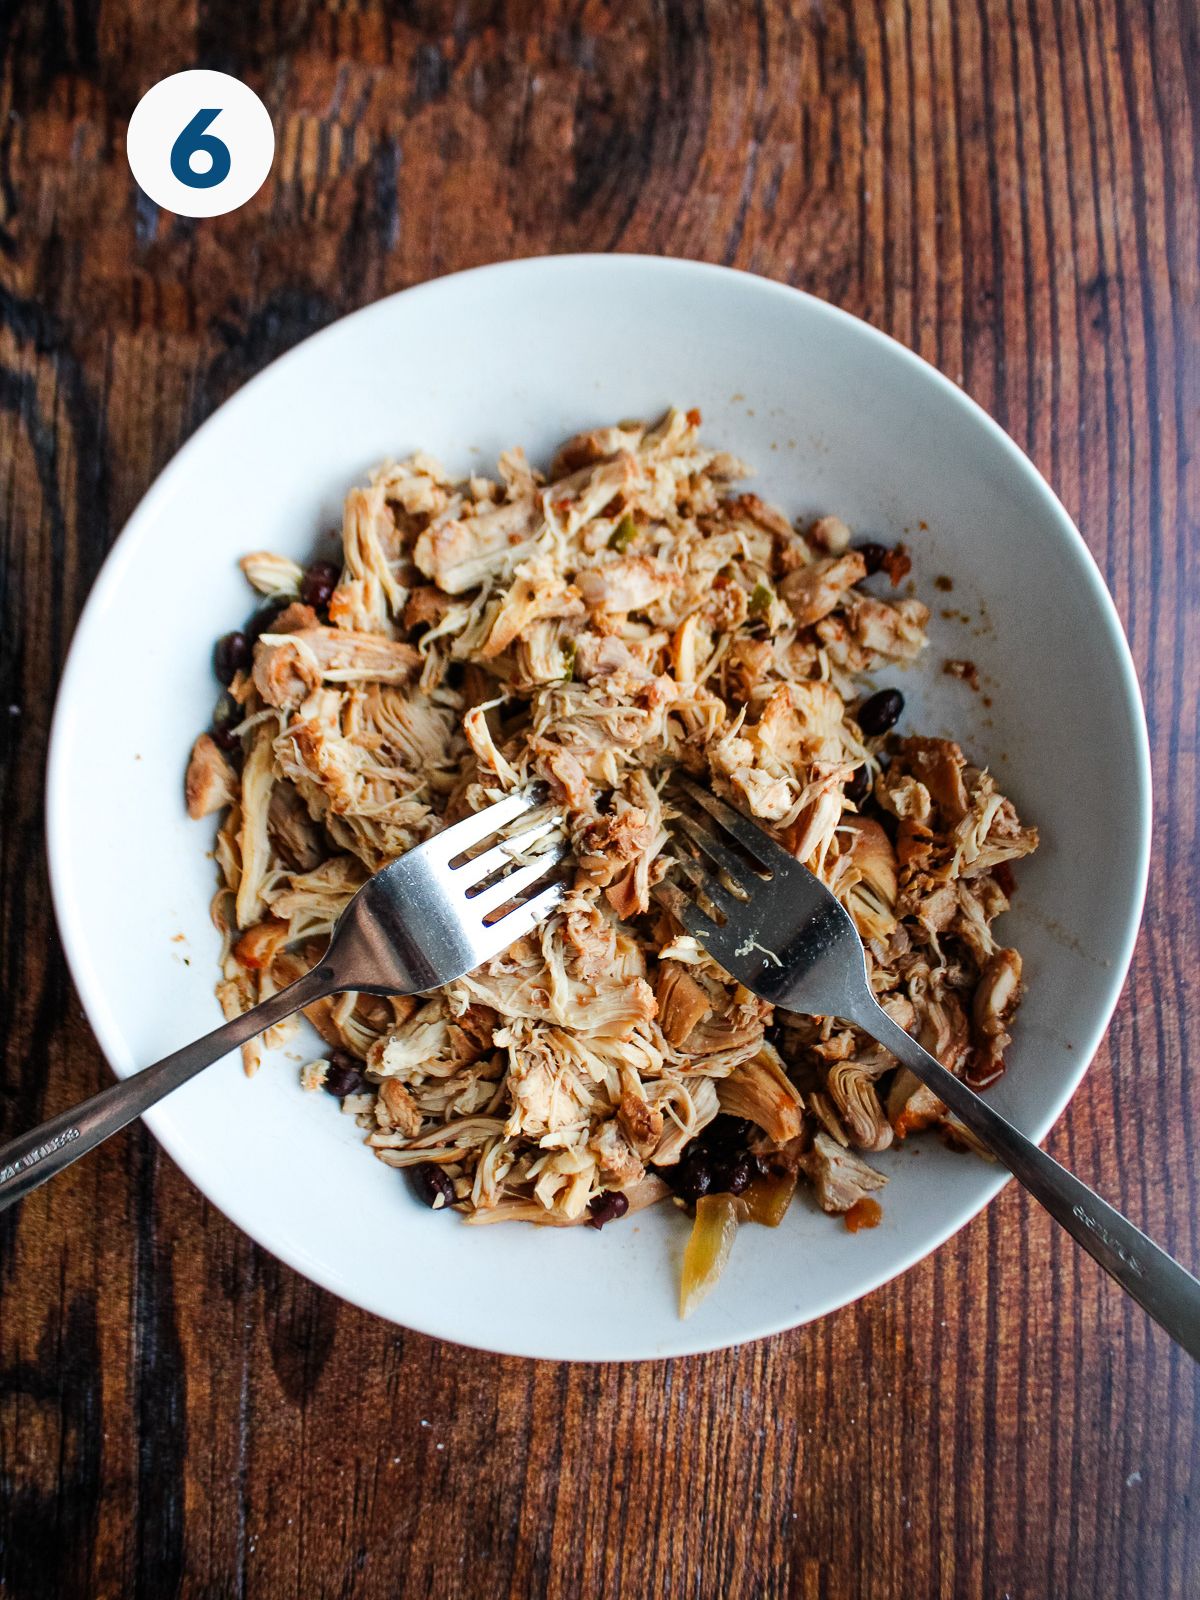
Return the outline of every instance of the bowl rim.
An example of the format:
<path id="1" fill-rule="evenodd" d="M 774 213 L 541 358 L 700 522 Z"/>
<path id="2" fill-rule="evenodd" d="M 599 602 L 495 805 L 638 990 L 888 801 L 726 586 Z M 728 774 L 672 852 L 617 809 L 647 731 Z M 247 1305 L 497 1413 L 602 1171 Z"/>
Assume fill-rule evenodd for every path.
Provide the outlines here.
<path id="1" fill-rule="evenodd" d="M 387 314 L 386 308 L 399 299 L 432 301 L 485 277 L 591 272 L 657 273 L 665 278 L 722 280 L 735 290 L 781 301 L 802 300 L 810 313 L 909 367 L 917 381 L 934 385 L 966 411 L 1025 482 L 1067 545 L 1074 551 L 1116 662 L 1122 702 L 1134 735 L 1135 759 L 1130 786 L 1136 849 L 1135 891 L 1117 917 L 1119 932 L 1105 1000 L 1078 1055 L 1078 1064 L 1037 1126 L 1024 1129 L 1040 1144 L 1078 1089 L 1109 1026 L 1126 981 L 1140 927 L 1148 883 L 1152 824 L 1152 780 L 1149 735 L 1135 664 L 1116 605 L 1088 545 L 1064 505 L 1036 465 L 985 409 L 954 381 L 906 345 L 861 318 L 805 290 L 749 271 L 680 257 L 600 252 L 508 258 L 422 281 L 349 312 L 290 347 L 240 386 L 188 437 L 151 483 L 108 551 L 79 616 L 59 680 L 48 744 L 45 808 L 46 852 L 52 904 L 70 975 L 102 1053 L 117 1078 L 126 1077 L 125 1052 L 102 999 L 91 986 L 84 931 L 74 915 L 64 863 L 69 814 L 66 725 L 75 687 L 112 595 L 147 537 L 152 536 L 157 515 L 219 417 L 249 403 L 253 390 L 319 343 L 342 337 L 347 323 Z M 204 1197 L 259 1246 L 320 1287 L 395 1325 L 469 1348 L 523 1358 L 593 1362 L 668 1359 L 726 1348 L 798 1328 L 851 1304 L 908 1271 L 972 1221 L 1012 1178 L 1005 1172 L 990 1173 L 978 1199 L 933 1228 L 925 1243 L 903 1251 L 847 1298 L 833 1291 L 798 1319 L 787 1314 L 767 1318 L 739 1338 L 688 1336 L 686 1322 L 666 1349 L 647 1341 L 641 1350 L 617 1356 L 545 1353 L 534 1356 L 515 1342 L 474 1343 L 436 1317 L 418 1314 L 400 1324 L 382 1296 L 338 1280 L 336 1271 L 260 1236 L 255 1205 L 244 1206 L 235 1193 L 217 1201 L 165 1123 L 165 1114 L 152 1107 L 143 1118 L 156 1140 Z"/>

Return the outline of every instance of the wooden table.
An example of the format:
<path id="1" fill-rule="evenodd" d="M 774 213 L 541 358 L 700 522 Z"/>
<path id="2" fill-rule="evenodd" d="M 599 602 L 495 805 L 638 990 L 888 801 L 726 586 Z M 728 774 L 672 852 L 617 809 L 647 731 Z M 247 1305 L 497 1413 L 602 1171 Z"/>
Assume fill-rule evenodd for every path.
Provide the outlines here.
<path id="1" fill-rule="evenodd" d="M 1145 927 L 1108 1043 L 1049 1146 L 1195 1267 L 1200 1091 L 1189 1073 L 1188 1021 L 1200 1019 L 1197 834 L 1198 526 L 1200 22 L 1183 0 L 931 0 L 647 6 L 288 0 L 24 2 L 0 21 L 0 493 L 4 538 L 0 716 L 4 1131 L 19 1130 L 109 1081 L 64 969 L 47 900 L 40 807 L 51 701 L 75 618 L 112 539 L 155 474 L 202 419 L 268 360 L 344 311 L 433 275 L 507 256 L 581 249 L 661 252 L 725 262 L 812 289 L 894 334 L 962 383 L 1034 457 L 1083 528 L 1125 619 L 1148 702 L 1156 778 L 1155 853 Z M 383 1325 L 311 1286 L 261 1252 L 205 1203 L 138 1127 L 0 1220 L 0 1593 L 25 1597 L 311 1596 L 858 1597 L 1176 1597 L 1200 1595 L 1200 1391 L 1193 1368 L 1014 1187 L 938 1254 L 856 1307 L 789 1335 L 710 1357 L 628 1368 L 560 1367 L 473 1354 Z M 151 82 L 192 64 L 232 70 L 261 91 L 274 117 L 279 151 L 269 183 L 244 210 L 210 223 L 172 219 L 139 197 L 123 157 L 125 120 Z"/>

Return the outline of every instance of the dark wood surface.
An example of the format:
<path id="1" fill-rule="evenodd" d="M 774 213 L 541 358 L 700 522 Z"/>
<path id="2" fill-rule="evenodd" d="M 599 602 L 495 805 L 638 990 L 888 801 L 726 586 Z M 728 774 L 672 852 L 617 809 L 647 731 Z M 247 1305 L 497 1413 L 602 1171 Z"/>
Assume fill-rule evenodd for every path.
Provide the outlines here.
<path id="1" fill-rule="evenodd" d="M 1049 1147 L 1196 1267 L 1199 1095 L 1188 1044 L 1200 1015 L 1197 717 L 1200 45 L 1196 7 L 1171 0 L 913 0 L 490 4 L 347 0 L 16 0 L 0 12 L 0 582 L 0 938 L 4 1132 L 23 1128 L 109 1081 L 66 974 L 47 901 L 41 807 L 51 702 L 74 621 L 108 547 L 153 476 L 205 416 L 269 359 L 346 310 L 435 274 L 507 256 L 580 249 L 660 252 L 723 261 L 812 289 L 896 335 L 964 384 L 1033 455 L 1084 530 L 1126 621 L 1148 702 L 1156 782 L 1154 863 L 1144 930 L 1109 1040 Z M 625 1368 L 568 1368 L 472 1354 L 390 1327 L 336 1301 L 261 1253 L 203 1201 L 139 1126 L 0 1219 L 0 1593 L 28 1597 L 603 1596 L 1170 1598 L 1200 1595 L 1200 1390 L 1195 1369 L 1013 1188 L 947 1247 L 865 1302 L 804 1330 L 712 1357 Z M 140 199 L 124 162 L 124 125 L 140 93 L 165 74 L 195 64 L 232 70 L 262 92 L 275 120 L 279 152 L 269 183 L 243 211 L 209 223 L 174 220 Z"/>

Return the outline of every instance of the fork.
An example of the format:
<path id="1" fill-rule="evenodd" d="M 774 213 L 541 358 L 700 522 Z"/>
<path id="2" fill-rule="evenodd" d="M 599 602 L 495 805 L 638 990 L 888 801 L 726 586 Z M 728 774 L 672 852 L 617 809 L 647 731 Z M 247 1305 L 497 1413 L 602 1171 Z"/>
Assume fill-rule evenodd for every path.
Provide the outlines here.
<path id="1" fill-rule="evenodd" d="M 760 827 L 689 779 L 678 778 L 675 786 L 694 804 L 678 812 L 675 827 L 692 853 L 679 852 L 674 866 L 690 886 L 691 894 L 669 877 L 654 888 L 655 897 L 730 975 L 765 1001 L 803 1014 L 838 1017 L 863 1029 L 923 1082 L 976 1138 L 1194 1359 L 1200 1361 L 1200 1283 L 1117 1211 L 1040 1148 L 929 1053 L 881 1008 L 870 989 L 863 945 L 851 917 L 829 889 Z"/>
<path id="2" fill-rule="evenodd" d="M 560 816 L 544 817 L 481 853 L 460 859 L 544 801 L 538 790 L 506 798 L 456 823 L 379 871 L 362 886 L 338 918 L 323 958 L 306 975 L 217 1029 L 0 1147 L 0 1211 L 49 1179 L 227 1053 L 301 1009 L 333 994 L 350 990 L 379 995 L 406 995 L 441 987 L 499 954 L 551 913 L 565 893 L 561 879 L 521 900 L 564 855 Z M 522 859 L 539 842 L 545 847 L 530 860 Z"/>

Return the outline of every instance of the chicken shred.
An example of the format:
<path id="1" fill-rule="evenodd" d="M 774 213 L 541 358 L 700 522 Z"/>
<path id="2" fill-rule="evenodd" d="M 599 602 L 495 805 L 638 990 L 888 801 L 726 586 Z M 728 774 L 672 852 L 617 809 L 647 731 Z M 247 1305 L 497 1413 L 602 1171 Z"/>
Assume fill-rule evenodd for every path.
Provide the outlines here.
<path id="1" fill-rule="evenodd" d="M 233 766 L 209 734 L 202 734 L 194 743 L 185 781 L 185 798 L 189 817 L 196 820 L 225 808 L 233 803 L 238 793 L 239 777 Z"/>
<path id="2" fill-rule="evenodd" d="M 554 917 L 492 962 L 432 995 L 391 1000 L 346 994 L 308 1011 L 328 1046 L 356 1058 L 365 1083 L 343 1103 L 382 1162 L 439 1169 L 467 1220 L 579 1224 L 606 1192 L 620 1191 L 633 1211 L 666 1197 L 681 1163 L 719 1116 L 751 1123 L 754 1155 L 810 1180 L 824 1209 L 843 1213 L 887 1180 L 861 1159 L 924 1127 L 949 1128 L 945 1107 L 862 1032 L 837 1020 L 771 1012 L 655 907 L 651 891 L 672 864 L 669 773 L 685 769 L 766 826 L 848 906 L 863 939 L 871 985 L 884 1008 L 953 1071 L 988 1081 L 1000 1073 L 1022 987 L 1021 957 L 991 933 L 1012 892 L 1008 866 L 1038 844 L 992 777 L 949 739 L 865 734 L 853 718 L 863 679 L 913 662 L 925 646 L 926 606 L 885 592 L 907 555 L 874 581 L 847 525 L 833 515 L 798 524 L 735 484 L 749 469 L 700 441 L 698 413 L 671 411 L 657 423 L 596 427 L 565 442 L 545 478 L 515 449 L 502 456 L 497 477 L 457 481 L 425 454 L 380 467 L 345 499 L 340 579 L 321 612 L 303 603 L 304 569 L 266 550 L 245 557 L 243 571 L 280 613 L 254 643 L 252 669 L 234 679 L 241 747 L 231 760 L 207 733 L 195 742 L 185 785 L 190 816 L 222 812 L 215 853 L 221 881 L 212 914 L 225 939 L 220 1003 L 233 1016 L 313 965 L 340 911 L 369 874 L 500 794 L 543 781 L 564 821 L 575 882 Z M 306 1087 L 325 1081 L 326 1061 L 305 1068 Z"/>

